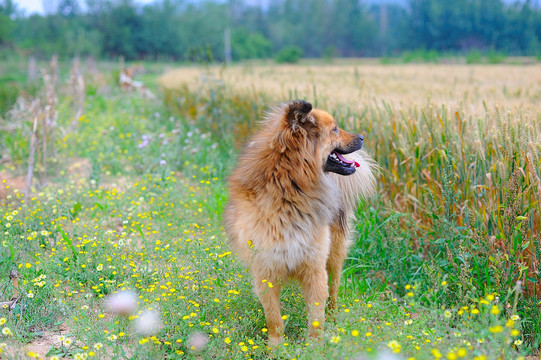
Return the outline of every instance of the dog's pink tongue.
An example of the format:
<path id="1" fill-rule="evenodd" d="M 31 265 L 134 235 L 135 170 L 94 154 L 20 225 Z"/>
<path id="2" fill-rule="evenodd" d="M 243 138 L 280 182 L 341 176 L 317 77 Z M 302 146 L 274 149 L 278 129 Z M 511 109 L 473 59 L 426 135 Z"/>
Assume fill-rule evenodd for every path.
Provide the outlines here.
<path id="1" fill-rule="evenodd" d="M 335 153 L 340 160 L 345 163 L 349 164 L 353 164 L 355 162 L 353 161 L 347 160 L 347 159 L 342 156 L 342 155 L 337 152 L 335 152 Z"/>

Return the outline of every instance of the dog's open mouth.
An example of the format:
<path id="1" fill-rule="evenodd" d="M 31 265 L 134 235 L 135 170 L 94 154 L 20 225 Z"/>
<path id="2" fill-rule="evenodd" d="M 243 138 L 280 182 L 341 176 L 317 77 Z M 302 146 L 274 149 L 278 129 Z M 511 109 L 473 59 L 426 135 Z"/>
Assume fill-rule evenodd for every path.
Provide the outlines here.
<path id="1" fill-rule="evenodd" d="M 356 171 L 356 167 L 361 165 L 355 161 L 348 160 L 341 154 L 336 150 L 333 150 L 327 159 L 324 167 L 324 171 L 336 173 L 342 175 L 351 175 Z"/>
<path id="2" fill-rule="evenodd" d="M 339 153 L 335 151 L 332 151 L 327 160 L 336 163 L 341 166 L 344 167 L 358 167 L 361 165 L 355 161 L 351 161 L 345 158 Z"/>
<path id="3" fill-rule="evenodd" d="M 343 155 L 349 154 L 361 149 L 363 145 L 364 136 L 358 135 L 352 139 L 349 143 L 336 147 L 328 156 L 325 162 L 323 169 L 326 172 L 333 172 L 342 175 L 350 175 L 355 173 L 357 167 L 360 167 L 360 164 L 354 161 L 346 159 Z"/>

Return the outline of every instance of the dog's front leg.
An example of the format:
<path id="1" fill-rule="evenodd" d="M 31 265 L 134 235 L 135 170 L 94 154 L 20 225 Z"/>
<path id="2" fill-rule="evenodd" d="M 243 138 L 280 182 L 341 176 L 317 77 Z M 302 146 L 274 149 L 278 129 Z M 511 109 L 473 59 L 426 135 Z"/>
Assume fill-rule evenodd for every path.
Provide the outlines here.
<path id="1" fill-rule="evenodd" d="M 327 308 L 328 314 L 332 316 L 334 311 L 336 310 L 338 293 L 341 277 L 341 273 L 343 266 L 345 257 L 347 256 L 348 244 L 347 224 L 345 218 L 341 217 L 338 217 L 331 226 L 331 245 L 329 257 L 328 256 L 326 267 L 330 281 L 329 290 L 330 293 Z"/>
<path id="2" fill-rule="evenodd" d="M 313 338 L 321 337 L 323 330 L 323 326 L 325 319 L 325 304 L 329 295 L 328 290 L 328 278 L 324 261 L 313 263 L 307 263 L 303 264 L 303 268 L 298 275 L 305 300 L 308 317 L 308 322 L 309 336 Z"/>
<path id="3" fill-rule="evenodd" d="M 269 346 L 274 346 L 283 342 L 284 324 L 281 314 L 281 308 L 280 297 L 282 284 L 283 280 L 279 277 L 274 276 L 270 274 L 256 273 L 254 271 L 255 290 L 264 309 L 268 332 L 268 340 Z"/>

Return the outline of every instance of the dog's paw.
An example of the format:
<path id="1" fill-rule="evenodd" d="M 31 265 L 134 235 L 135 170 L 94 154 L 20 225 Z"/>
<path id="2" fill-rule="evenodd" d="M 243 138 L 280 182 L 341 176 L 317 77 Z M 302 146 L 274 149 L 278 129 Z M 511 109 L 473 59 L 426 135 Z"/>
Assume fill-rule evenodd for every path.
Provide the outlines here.
<path id="1" fill-rule="evenodd" d="M 319 331 L 312 333 L 311 331 L 308 337 L 308 341 L 313 344 L 319 343 L 323 343 L 324 341 L 323 330 L 319 330 Z"/>
<path id="2" fill-rule="evenodd" d="M 268 341 L 268 346 L 270 347 L 274 347 L 279 345 L 282 344 L 283 340 L 283 336 L 269 336 Z"/>

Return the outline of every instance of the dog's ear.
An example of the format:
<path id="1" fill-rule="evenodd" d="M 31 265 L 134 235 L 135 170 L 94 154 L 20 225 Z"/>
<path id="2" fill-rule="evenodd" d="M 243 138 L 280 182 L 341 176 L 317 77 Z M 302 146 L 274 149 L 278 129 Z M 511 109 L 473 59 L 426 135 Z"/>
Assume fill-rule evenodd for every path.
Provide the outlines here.
<path id="1" fill-rule="evenodd" d="M 315 119 L 310 113 L 313 108 L 311 104 L 303 100 L 295 100 L 287 104 L 286 109 L 286 119 L 290 127 L 294 130 L 300 127 L 310 126 L 315 124 Z"/>

